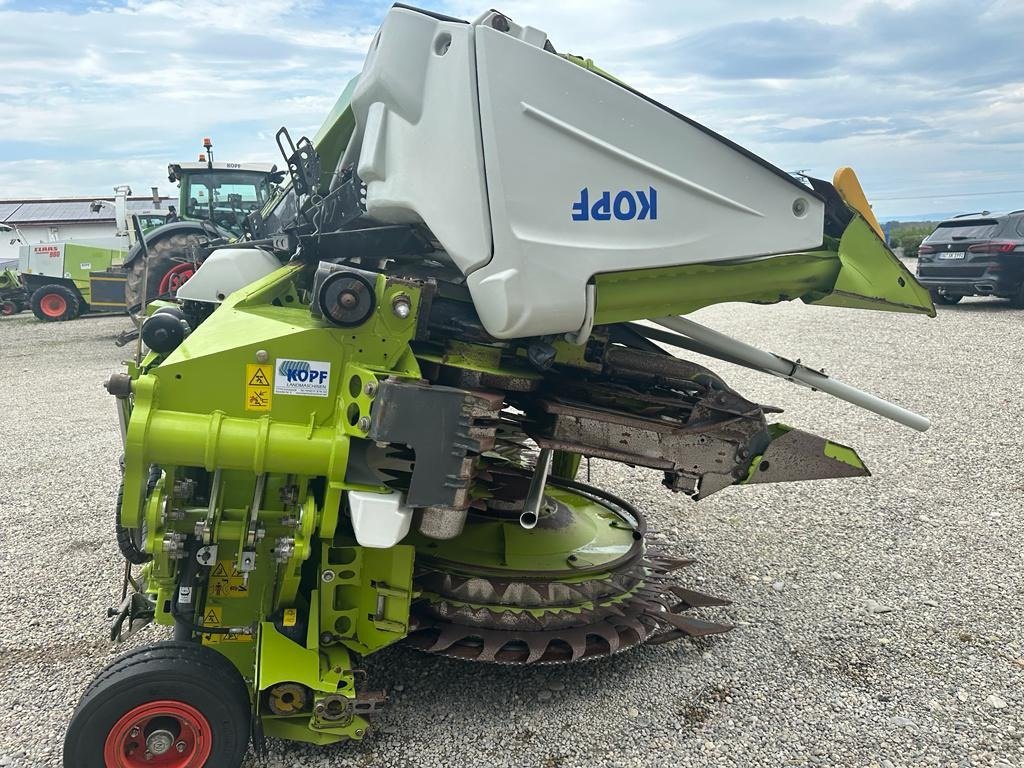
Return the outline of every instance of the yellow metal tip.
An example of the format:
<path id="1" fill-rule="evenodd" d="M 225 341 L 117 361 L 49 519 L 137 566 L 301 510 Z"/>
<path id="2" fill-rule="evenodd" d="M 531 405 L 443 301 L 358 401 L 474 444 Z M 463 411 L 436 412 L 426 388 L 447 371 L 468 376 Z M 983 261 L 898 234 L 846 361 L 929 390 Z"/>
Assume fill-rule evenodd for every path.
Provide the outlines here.
<path id="1" fill-rule="evenodd" d="M 846 204 L 858 212 L 871 227 L 880 238 L 884 240 L 883 230 L 873 212 L 860 183 L 853 169 L 849 167 L 841 167 L 835 173 L 832 183 Z"/>

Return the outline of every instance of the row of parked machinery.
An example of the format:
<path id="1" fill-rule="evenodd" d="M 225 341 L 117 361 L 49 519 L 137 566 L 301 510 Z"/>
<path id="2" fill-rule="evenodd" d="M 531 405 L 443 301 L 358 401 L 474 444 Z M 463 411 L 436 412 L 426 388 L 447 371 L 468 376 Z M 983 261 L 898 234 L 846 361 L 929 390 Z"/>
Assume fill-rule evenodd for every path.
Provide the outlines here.
<path id="1" fill-rule="evenodd" d="M 149 255 L 145 258 L 123 204 L 126 187 L 118 187 L 115 202 L 118 236 L 124 238 L 124 249 L 73 242 L 28 244 L 21 246 L 18 270 L 0 269 L 0 315 L 12 315 L 30 309 L 39 320 L 47 322 L 71 320 L 90 312 L 135 312 L 142 304 L 143 284 L 147 285 L 146 299 L 171 298 L 196 270 L 205 252 L 196 245 L 228 242 L 245 235 L 245 217 L 268 202 L 282 177 L 273 166 L 256 164 L 213 163 L 210 139 L 204 139 L 205 152 L 197 162 L 169 165 L 168 179 L 179 184 L 179 207 L 173 217 L 160 210 L 138 215 Z M 952 306 L 967 296 L 1008 298 L 1015 307 L 1024 308 L 1024 209 L 1001 214 L 984 211 L 962 215 L 940 222 L 919 248 L 916 276 L 938 303 Z"/>
<path id="2" fill-rule="evenodd" d="M 117 187 L 114 205 L 118 236 L 123 240 L 123 248 L 74 241 L 25 244 L 20 247 L 18 272 L 8 269 L 0 273 L 0 314 L 9 315 L 30 309 L 39 320 L 47 322 L 72 320 L 90 312 L 135 312 L 146 301 L 160 296 L 171 297 L 195 270 L 200 257 L 194 246 L 201 242 L 227 242 L 243 235 L 246 216 L 266 203 L 282 177 L 272 165 L 214 162 L 210 138 L 204 140 L 204 151 L 196 162 L 169 164 L 168 179 L 179 186 L 178 206 L 175 215 L 155 211 L 136 217 L 146 246 L 144 250 L 126 206 L 128 187 Z M 96 201 L 93 210 L 109 203 Z"/>

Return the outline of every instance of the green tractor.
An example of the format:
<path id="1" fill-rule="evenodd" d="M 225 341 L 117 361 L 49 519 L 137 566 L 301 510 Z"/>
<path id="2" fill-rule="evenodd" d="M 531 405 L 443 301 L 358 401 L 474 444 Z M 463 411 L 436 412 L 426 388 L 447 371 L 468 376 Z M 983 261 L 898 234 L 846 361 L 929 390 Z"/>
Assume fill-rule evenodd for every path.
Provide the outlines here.
<path id="1" fill-rule="evenodd" d="M 179 199 L 176 211 L 177 218 L 148 232 L 145 237 L 147 257 L 143 257 L 143 248 L 137 243 L 128 253 L 123 266 L 127 273 L 124 296 L 126 305 L 131 313 L 158 296 L 171 296 L 194 272 L 198 265 L 197 246 L 209 242 L 227 242 L 242 236 L 247 215 L 267 204 L 275 185 L 283 178 L 273 165 L 214 162 L 212 141 L 207 137 L 203 142 L 204 150 L 197 162 L 177 163 L 168 165 L 168 180 L 179 185 Z"/>
<path id="2" fill-rule="evenodd" d="M 17 272 L 11 269 L 7 268 L 0 271 L 0 315 L 7 316 L 16 314 L 28 308 L 29 304 L 27 293 Z"/>
<path id="3" fill-rule="evenodd" d="M 762 483 L 869 476 L 854 449 L 776 420 L 780 409 L 750 401 L 687 353 L 742 365 L 835 396 L 920 431 L 929 421 L 803 364 L 764 352 L 682 316 L 714 303 L 800 301 L 818 306 L 935 315 L 929 295 L 886 246 L 852 171 L 802 181 L 596 69 L 589 60 L 559 54 L 544 34 L 492 10 L 469 23 L 396 4 L 388 14 L 362 69 L 312 141 L 278 134 L 291 182 L 246 220 L 247 237 L 212 249 L 172 302 L 147 307 L 139 356 L 105 383 L 118 405 L 125 459 L 116 515 L 125 600 L 113 611 L 115 639 L 156 621 L 175 638 L 129 652 L 95 677 L 72 714 L 63 749 L 67 768 L 139 768 L 150 765 L 235 768 L 268 737 L 321 745 L 364 738 L 388 699 L 361 660 L 394 643 L 465 661 L 511 665 L 561 664 L 608 657 L 633 647 L 724 633 L 720 599 L 685 587 L 677 573 L 689 562 L 649 539 L 642 508 L 576 476 L 582 459 L 593 457 L 648 469 L 671 492 L 699 500 Z M 210 192 L 211 228 L 231 225 L 241 205 Z"/>

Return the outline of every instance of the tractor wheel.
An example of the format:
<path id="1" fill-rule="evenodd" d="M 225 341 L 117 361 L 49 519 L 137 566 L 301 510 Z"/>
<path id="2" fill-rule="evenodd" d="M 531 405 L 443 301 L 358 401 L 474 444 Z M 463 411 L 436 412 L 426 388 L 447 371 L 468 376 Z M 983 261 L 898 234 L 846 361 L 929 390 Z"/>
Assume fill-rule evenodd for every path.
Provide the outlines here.
<path id="1" fill-rule="evenodd" d="M 19 304 L 12 300 L 7 300 L 0 303 L 0 315 L 7 316 L 17 314 L 20 310 Z"/>
<path id="2" fill-rule="evenodd" d="M 162 294 L 162 290 L 173 294 L 184 280 L 171 277 L 165 280 L 170 272 L 181 273 L 180 266 L 190 263 L 192 247 L 204 239 L 202 235 L 194 232 L 179 232 L 158 240 L 148 247 L 149 259 L 148 278 L 145 273 L 146 258 L 142 257 L 136 259 L 131 265 L 125 286 L 125 298 L 128 309 L 134 313 L 143 301 L 143 281 L 147 283 L 145 301 L 149 302 Z"/>
<path id="3" fill-rule="evenodd" d="M 82 304 L 75 292 L 65 286 L 58 284 L 51 284 L 39 288 L 31 296 L 30 303 L 33 314 L 40 320 L 46 322 L 65 321 L 77 318 L 82 313 Z"/>
<path id="4" fill-rule="evenodd" d="M 165 642 L 129 653 L 106 667 L 86 690 L 72 716 L 65 739 L 63 756 L 65 768 L 145 768 L 159 766 L 170 768 L 238 768 L 248 750 L 250 731 L 250 698 L 240 673 L 226 658 L 206 646 L 184 642 Z"/>

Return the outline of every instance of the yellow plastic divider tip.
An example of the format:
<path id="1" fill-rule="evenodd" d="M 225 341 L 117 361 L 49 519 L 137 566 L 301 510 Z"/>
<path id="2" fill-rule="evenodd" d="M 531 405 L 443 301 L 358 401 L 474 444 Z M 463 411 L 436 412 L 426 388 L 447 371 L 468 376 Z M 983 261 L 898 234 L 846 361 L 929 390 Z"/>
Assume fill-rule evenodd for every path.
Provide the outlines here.
<path id="1" fill-rule="evenodd" d="M 834 174 L 833 185 L 839 193 L 845 203 L 858 212 L 878 235 L 880 239 L 884 239 L 883 231 L 873 212 L 861 185 L 853 169 L 849 167 L 841 167 Z"/>

